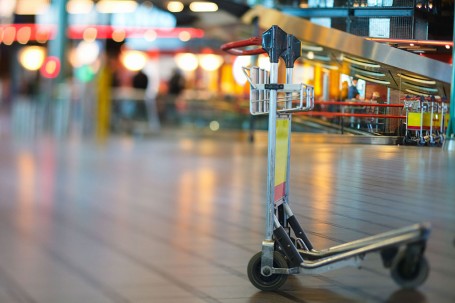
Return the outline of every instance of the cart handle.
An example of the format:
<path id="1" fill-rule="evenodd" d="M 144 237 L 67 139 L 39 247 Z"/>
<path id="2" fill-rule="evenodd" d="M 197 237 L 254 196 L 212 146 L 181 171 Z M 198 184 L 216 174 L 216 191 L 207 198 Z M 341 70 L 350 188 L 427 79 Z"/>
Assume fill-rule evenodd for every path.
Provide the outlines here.
<path id="1" fill-rule="evenodd" d="M 261 54 L 267 52 L 261 47 L 262 48 L 246 49 L 239 49 L 241 48 L 249 46 L 260 46 L 262 45 L 262 41 L 260 37 L 250 37 L 252 38 L 226 43 L 221 46 L 221 50 L 228 52 L 230 54 L 238 56 L 249 55 L 256 55 Z"/>

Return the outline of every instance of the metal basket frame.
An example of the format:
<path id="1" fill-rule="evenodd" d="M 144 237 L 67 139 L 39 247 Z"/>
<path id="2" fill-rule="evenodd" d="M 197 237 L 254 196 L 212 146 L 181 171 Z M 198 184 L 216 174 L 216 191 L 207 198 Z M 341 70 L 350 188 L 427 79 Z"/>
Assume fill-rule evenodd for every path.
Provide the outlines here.
<path id="1" fill-rule="evenodd" d="M 263 68 L 253 66 L 251 67 L 243 67 L 242 69 L 250 85 L 250 113 L 253 115 L 260 115 L 269 114 L 270 102 L 270 90 L 277 90 L 276 102 L 277 104 L 277 113 L 288 113 L 308 111 L 312 110 L 314 106 L 314 90 L 313 86 L 307 85 L 302 83 L 298 84 L 270 84 L 270 73 Z"/>

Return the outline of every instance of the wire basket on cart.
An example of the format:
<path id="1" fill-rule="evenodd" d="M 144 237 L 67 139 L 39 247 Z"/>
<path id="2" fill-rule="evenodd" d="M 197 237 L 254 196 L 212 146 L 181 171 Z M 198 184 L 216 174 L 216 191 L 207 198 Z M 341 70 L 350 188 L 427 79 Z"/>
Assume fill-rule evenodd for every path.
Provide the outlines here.
<path id="1" fill-rule="evenodd" d="M 302 83 L 298 84 L 270 84 L 270 76 L 268 71 L 262 68 L 255 66 L 251 67 L 243 67 L 243 71 L 245 74 L 250 85 L 250 113 L 253 115 L 261 115 L 269 113 L 270 103 L 270 90 L 276 90 L 277 92 L 276 102 L 277 108 L 277 113 L 288 113 L 306 111 L 311 110 L 314 105 L 314 89 L 311 85 L 306 85 Z"/>

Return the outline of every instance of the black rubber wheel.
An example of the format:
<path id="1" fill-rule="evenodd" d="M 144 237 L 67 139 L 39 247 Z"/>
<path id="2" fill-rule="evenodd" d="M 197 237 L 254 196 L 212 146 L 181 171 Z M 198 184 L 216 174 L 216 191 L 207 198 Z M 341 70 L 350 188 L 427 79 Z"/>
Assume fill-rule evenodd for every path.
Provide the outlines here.
<path id="1" fill-rule="evenodd" d="M 259 252 L 252 257 L 249 262 L 247 270 L 248 276 L 251 283 L 257 288 L 264 291 L 273 291 L 279 289 L 286 281 L 289 275 L 283 274 L 273 274 L 270 276 L 266 276 L 262 275 L 261 270 L 261 262 L 262 252 Z M 287 263 L 283 255 L 277 252 L 274 252 L 273 259 L 273 268 L 288 268 Z"/>
<path id="2" fill-rule="evenodd" d="M 394 281 L 399 285 L 404 288 L 410 289 L 419 287 L 421 285 L 425 282 L 429 274 L 429 264 L 425 257 L 422 256 L 417 263 L 410 266 L 406 265 L 406 261 L 405 258 L 399 261 L 397 265 L 391 269 L 391 275 Z"/>

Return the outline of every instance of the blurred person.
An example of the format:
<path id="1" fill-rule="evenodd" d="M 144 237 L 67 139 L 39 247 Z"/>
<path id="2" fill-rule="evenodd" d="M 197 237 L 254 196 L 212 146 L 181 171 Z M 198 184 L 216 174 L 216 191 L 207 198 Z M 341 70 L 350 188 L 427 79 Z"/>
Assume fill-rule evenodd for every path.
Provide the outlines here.
<path id="1" fill-rule="evenodd" d="M 141 70 L 140 70 L 133 76 L 132 80 L 132 84 L 133 88 L 139 89 L 146 90 L 149 80 L 148 81 L 148 76 Z"/>
<path id="2" fill-rule="evenodd" d="M 177 68 L 174 68 L 171 77 L 169 78 L 168 85 L 168 99 L 166 103 L 165 118 L 172 123 L 176 123 L 176 101 L 179 96 L 185 88 L 185 79 L 181 71 Z"/>
<path id="3" fill-rule="evenodd" d="M 339 97 L 339 101 L 345 101 L 348 97 L 349 85 L 347 81 L 343 81 L 341 85 L 341 87 Z"/>
<path id="4" fill-rule="evenodd" d="M 358 82 L 358 78 L 354 77 L 351 80 L 351 84 L 348 88 L 348 93 L 347 97 L 348 101 L 359 101 L 360 99 L 360 93 L 357 87 Z M 350 120 L 350 127 L 359 129 L 361 128 L 363 123 L 362 123 L 361 119 L 355 117 L 351 117 Z M 359 113 L 363 113 L 365 112 L 365 108 L 354 106 L 355 107 L 351 107 L 351 113 L 357 114 Z"/>
<path id="5" fill-rule="evenodd" d="M 348 93 L 349 85 L 347 81 L 343 81 L 341 84 L 341 86 L 338 97 L 337 101 L 346 101 L 348 96 Z M 342 112 L 341 106 L 339 105 L 329 105 L 329 112 Z M 343 119 L 344 118 L 334 117 L 331 119 L 332 123 L 339 123 L 343 121 Z"/>
<path id="6" fill-rule="evenodd" d="M 372 93 L 372 97 L 371 99 L 372 103 L 383 104 L 385 104 L 385 102 L 382 98 L 379 92 L 375 91 Z M 380 132 L 384 132 L 385 130 L 385 119 L 383 118 L 378 118 L 376 123 Z M 379 114 L 386 114 L 386 107 L 377 107 L 376 109 L 376 113 Z"/>
<path id="7" fill-rule="evenodd" d="M 159 81 L 157 62 L 149 62 L 144 69 L 144 74 L 147 78 L 148 85 L 144 88 L 145 92 L 144 100 L 145 102 L 147 116 L 148 126 L 148 131 L 152 133 L 158 133 L 161 127 L 160 120 L 158 113 L 158 107 L 157 100 L 158 90 L 160 79 Z M 142 77 L 142 81 L 145 81 L 143 76 L 138 75 L 138 79 L 135 81 L 140 83 L 140 77 Z"/>
<path id="8" fill-rule="evenodd" d="M 351 84 L 348 89 L 348 91 L 347 98 L 351 100 L 352 99 L 360 99 L 360 93 L 357 88 L 358 78 L 353 77 L 352 80 Z"/>
<path id="9" fill-rule="evenodd" d="M 168 83 L 169 89 L 169 94 L 175 95 L 179 95 L 183 90 L 185 86 L 185 80 L 183 76 L 181 71 L 179 69 L 175 68 L 169 80 L 169 85 Z"/>

